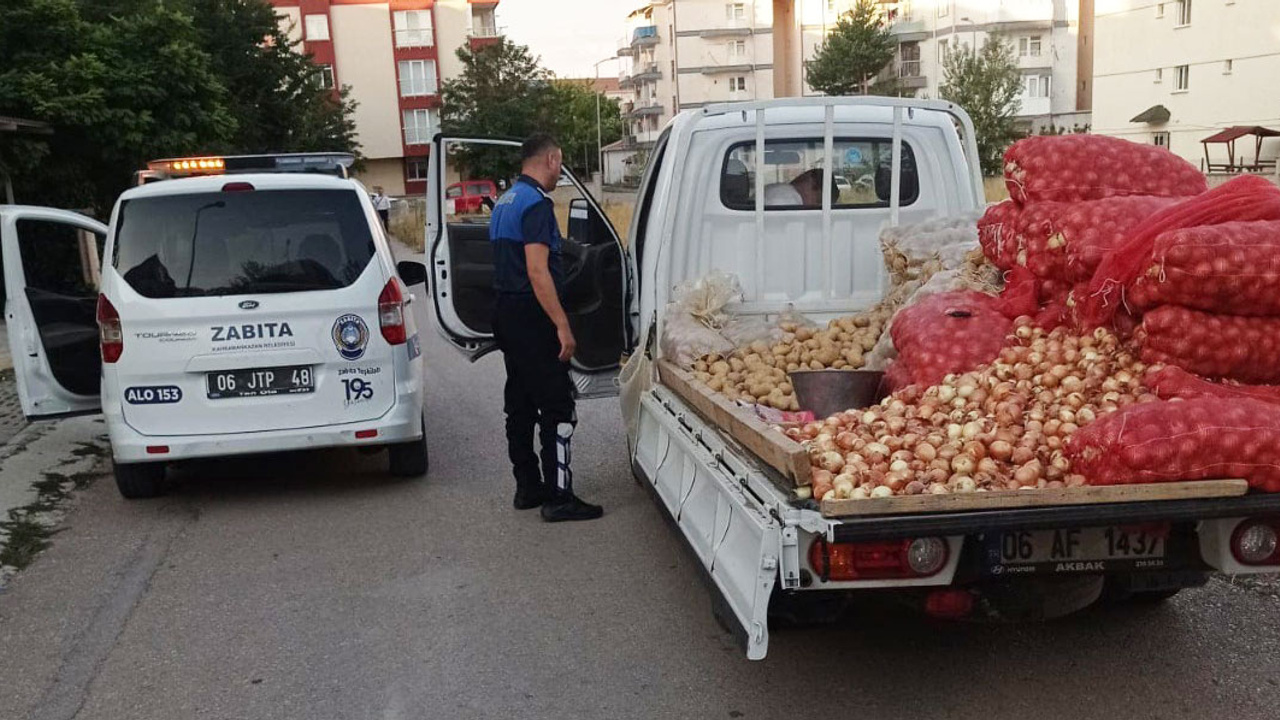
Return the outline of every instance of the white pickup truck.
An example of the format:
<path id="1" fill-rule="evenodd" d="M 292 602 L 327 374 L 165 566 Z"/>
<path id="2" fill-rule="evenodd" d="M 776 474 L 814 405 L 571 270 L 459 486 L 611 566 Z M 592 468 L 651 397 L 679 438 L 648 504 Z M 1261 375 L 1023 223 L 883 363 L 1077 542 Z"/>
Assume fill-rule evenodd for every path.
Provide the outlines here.
<path id="1" fill-rule="evenodd" d="M 744 643 L 749 659 L 766 656 L 771 618 L 803 621 L 836 617 L 852 592 L 886 589 L 938 616 L 974 613 L 1046 617 L 1077 610 L 1101 597 L 1161 599 L 1205 581 L 1210 573 L 1272 573 L 1280 495 L 827 518 L 812 501 L 801 500 L 780 473 L 659 381 L 651 363 L 658 360 L 665 311 L 675 286 L 719 270 L 736 274 L 746 295 L 734 313 L 769 316 L 793 308 L 819 323 L 878 303 L 889 286 L 877 237 L 884 226 L 974 211 L 985 204 L 971 121 L 963 109 L 945 102 L 873 98 L 807 98 L 718 105 L 682 112 L 670 122 L 653 147 L 635 205 L 629 245 L 623 245 L 587 192 L 572 207 L 568 247 L 572 267 L 568 309 L 581 345 L 572 369 L 585 397 L 622 393 L 629 454 L 637 481 L 651 490 L 706 572 L 716 614 Z M 440 328 L 454 344 L 476 358 L 494 347 L 488 329 L 490 263 L 483 225 L 450 221 L 444 197 L 447 159 L 462 143 L 501 144 L 497 141 L 437 138 L 430 178 L 427 249 Z M 829 168 L 820 206 L 777 203 L 779 188 L 800 169 Z M 838 579 L 821 566 L 836 550 L 849 560 L 858 579 Z M 618 384 L 619 357 L 629 352 L 632 358 Z M 1140 554 L 1127 545 L 1131 538 L 1145 543 Z"/>

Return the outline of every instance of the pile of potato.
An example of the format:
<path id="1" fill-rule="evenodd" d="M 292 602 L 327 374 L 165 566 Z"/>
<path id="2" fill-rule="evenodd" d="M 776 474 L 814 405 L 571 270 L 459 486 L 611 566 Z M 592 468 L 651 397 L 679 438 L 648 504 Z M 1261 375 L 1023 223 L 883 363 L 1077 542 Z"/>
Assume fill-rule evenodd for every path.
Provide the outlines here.
<path id="1" fill-rule="evenodd" d="M 727 355 L 709 354 L 694 361 L 692 368 L 694 376 L 713 390 L 723 393 L 731 400 L 742 400 L 786 411 L 796 411 L 800 409 L 788 376 L 789 372 L 799 370 L 858 369 L 864 366 L 864 354 L 875 346 L 893 313 L 894 304 L 883 303 L 865 312 L 833 320 L 823 329 L 786 322 L 780 324 L 781 337 L 771 344 L 767 341 L 758 340 Z"/>

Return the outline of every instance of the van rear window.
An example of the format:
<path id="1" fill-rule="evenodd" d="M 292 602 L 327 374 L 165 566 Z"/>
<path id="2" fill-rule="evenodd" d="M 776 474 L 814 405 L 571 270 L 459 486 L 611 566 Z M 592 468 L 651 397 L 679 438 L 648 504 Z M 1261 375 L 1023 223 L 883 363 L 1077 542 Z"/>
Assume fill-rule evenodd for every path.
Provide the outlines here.
<path id="1" fill-rule="evenodd" d="M 375 253 L 369 225 L 356 193 L 350 190 L 271 190 L 261 191 L 192 194 L 132 199 L 121 206 L 112 264 L 134 290 L 148 299 L 295 292 L 336 289 L 348 286 L 359 277 Z"/>
<path id="2" fill-rule="evenodd" d="M 720 179 L 720 198 L 725 207 L 737 210 L 755 210 L 756 173 L 764 174 L 764 209 L 769 210 L 821 209 L 825 158 L 823 138 L 766 140 L 763 162 L 758 159 L 754 142 L 739 143 L 730 147 L 726 154 Z M 889 207 L 892 173 L 892 141 L 888 139 L 835 138 L 833 145 L 832 180 L 832 207 L 837 209 Z M 912 205 L 919 197 L 919 180 L 915 158 L 910 146 L 905 141 L 902 145 L 900 206 Z"/>

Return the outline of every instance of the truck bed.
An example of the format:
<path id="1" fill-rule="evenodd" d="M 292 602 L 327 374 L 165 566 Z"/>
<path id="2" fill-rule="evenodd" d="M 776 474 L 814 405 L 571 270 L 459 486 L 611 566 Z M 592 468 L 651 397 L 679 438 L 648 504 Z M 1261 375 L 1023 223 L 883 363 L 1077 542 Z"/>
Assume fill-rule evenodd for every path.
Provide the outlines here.
<path id="1" fill-rule="evenodd" d="M 814 501 L 824 517 L 834 519 L 878 517 L 892 518 L 895 524 L 905 515 L 921 514 L 950 515 L 1049 507 L 1145 504 L 1241 497 L 1249 493 L 1247 482 L 1237 479 L 1214 480 L 1110 486 L 944 495 L 924 495 L 854 500 L 849 499 Z M 773 478 L 780 489 L 789 493 L 810 483 L 809 455 L 802 446 L 771 427 L 749 411 L 700 383 L 688 372 L 665 360 L 657 362 L 661 382 L 692 407 L 697 414 L 736 441 L 762 462 L 777 471 L 778 477 Z M 1098 517 L 1097 510 L 1085 510 L 1090 517 Z"/>

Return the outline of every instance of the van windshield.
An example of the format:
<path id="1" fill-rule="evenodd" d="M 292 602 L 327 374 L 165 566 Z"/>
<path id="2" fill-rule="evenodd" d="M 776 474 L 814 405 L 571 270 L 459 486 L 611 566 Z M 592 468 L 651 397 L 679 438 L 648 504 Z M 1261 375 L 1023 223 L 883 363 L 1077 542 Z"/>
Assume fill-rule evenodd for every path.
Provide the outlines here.
<path id="1" fill-rule="evenodd" d="M 335 289 L 349 286 L 359 277 L 374 255 L 373 238 L 357 194 L 349 190 L 275 190 L 191 194 L 132 199 L 121 205 L 112 263 L 134 290 L 147 298 L 169 298 L 293 292 Z"/>

